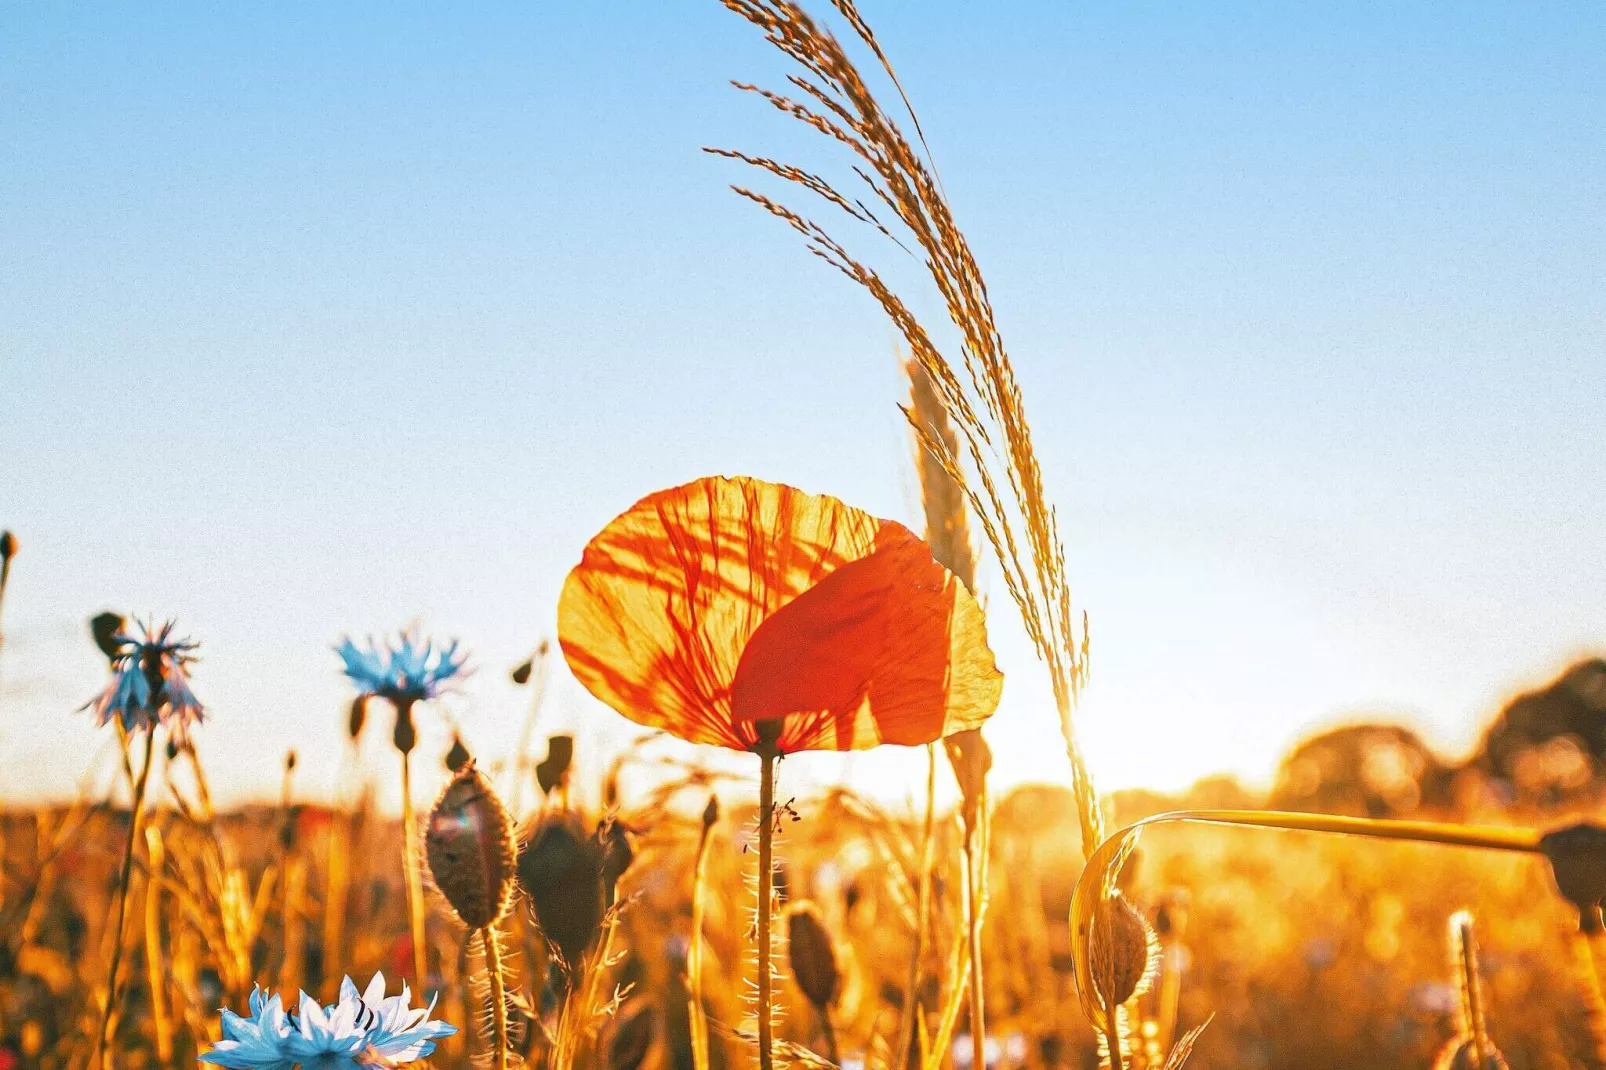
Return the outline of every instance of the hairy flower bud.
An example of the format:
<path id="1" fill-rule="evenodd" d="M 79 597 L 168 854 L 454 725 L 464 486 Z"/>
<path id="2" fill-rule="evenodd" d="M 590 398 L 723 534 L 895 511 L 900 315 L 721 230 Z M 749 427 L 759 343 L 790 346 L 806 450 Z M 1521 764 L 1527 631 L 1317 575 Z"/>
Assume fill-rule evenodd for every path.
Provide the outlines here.
<path id="1" fill-rule="evenodd" d="M 789 954 L 791 967 L 800 989 L 815 1007 L 823 1010 L 833 1005 L 838 993 L 840 977 L 831 938 L 817 910 L 811 903 L 800 901 L 790 908 L 787 915 Z"/>
<path id="2" fill-rule="evenodd" d="M 1120 892 L 1115 892 L 1098 905 L 1091 932 L 1090 952 L 1093 980 L 1106 1007 L 1114 1008 L 1146 990 L 1158 966 L 1159 950 L 1158 941 L 1144 917 Z"/>
<path id="3" fill-rule="evenodd" d="M 546 940 L 563 960 L 566 976 L 571 980 L 583 957 L 597 937 L 605 909 L 601 847 L 593 837 L 587 835 L 572 814 L 555 813 L 543 820 L 520 850 L 517 864 L 518 880 L 529 900 Z"/>
<path id="4" fill-rule="evenodd" d="M 1540 839 L 1541 849 L 1551 863 L 1554 880 L 1559 892 L 1580 912 L 1580 931 L 1590 933 L 1602 931 L 1601 903 L 1606 897 L 1606 828 L 1588 823 L 1582 823 L 1549 832 Z"/>
<path id="5" fill-rule="evenodd" d="M 426 837 L 427 860 L 435 883 L 464 924 L 477 929 L 497 923 L 505 914 L 512 899 L 517 859 L 511 818 L 473 762 L 469 760 L 447 786 L 429 816 Z"/>

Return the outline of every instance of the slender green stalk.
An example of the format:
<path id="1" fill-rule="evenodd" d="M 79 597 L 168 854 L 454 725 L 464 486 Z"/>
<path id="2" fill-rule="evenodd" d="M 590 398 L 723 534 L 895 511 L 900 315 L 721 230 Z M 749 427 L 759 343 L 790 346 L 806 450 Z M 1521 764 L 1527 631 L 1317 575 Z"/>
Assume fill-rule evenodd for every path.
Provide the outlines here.
<path id="1" fill-rule="evenodd" d="M 936 766 L 936 749 L 934 744 L 927 744 L 928 765 L 926 789 L 926 801 L 919 866 L 916 923 L 913 946 L 911 951 L 903 1009 L 900 1016 L 899 1041 L 895 1050 L 898 1068 L 905 1065 L 914 1037 L 916 1021 L 922 1013 L 918 995 L 929 919 L 935 814 L 934 801 Z"/>
<path id="2" fill-rule="evenodd" d="M 759 812 L 759 839 L 757 925 L 758 1019 L 757 1023 L 760 1070 L 773 1070 L 772 1046 L 773 1038 L 772 1008 L 773 1004 L 771 926 L 771 902 L 773 891 L 773 841 L 776 750 L 770 742 L 760 751 L 761 769 Z"/>
<path id="3" fill-rule="evenodd" d="M 709 1056 L 707 1023 L 702 994 L 702 965 L 704 954 L 703 923 L 705 907 L 707 858 L 711 841 L 711 832 L 714 822 L 707 815 L 715 812 L 711 799 L 710 808 L 705 814 L 695 860 L 691 907 L 692 915 L 687 957 L 688 1021 L 694 1066 L 694 1070 L 709 1070 Z"/>
<path id="4" fill-rule="evenodd" d="M 485 946 L 486 966 L 490 981 L 494 1048 L 493 1053 L 493 1070 L 507 1070 L 509 1046 L 504 974 L 498 934 L 495 925 L 482 929 L 482 938 Z"/>
<path id="5" fill-rule="evenodd" d="M 107 1070 L 112 1067 L 109 1035 L 119 1000 L 119 975 L 123 953 L 123 934 L 125 926 L 134 855 L 140 834 L 144 800 L 155 750 L 153 728 L 147 728 L 145 735 L 145 750 L 139 775 L 134 783 L 129 829 L 119 876 L 112 956 L 108 973 L 106 999 L 90 1063 L 91 1067 L 101 1058 Z"/>
<path id="6" fill-rule="evenodd" d="M 415 983 L 421 993 L 426 989 L 427 951 L 425 940 L 425 913 L 421 868 L 418 853 L 416 815 L 412 800 L 410 769 L 410 751 L 403 751 L 402 756 L 402 773 L 404 861 Z"/>
<path id="7" fill-rule="evenodd" d="M 167 1001 L 167 985 L 161 946 L 161 910 L 162 898 L 158 877 L 162 870 L 165 858 L 164 844 L 158 828 L 153 825 L 145 829 L 148 864 L 148 873 L 145 896 L 145 951 L 150 998 L 150 1012 L 155 1029 L 157 1053 L 160 1063 L 169 1064 L 173 1057 L 173 1029 Z"/>

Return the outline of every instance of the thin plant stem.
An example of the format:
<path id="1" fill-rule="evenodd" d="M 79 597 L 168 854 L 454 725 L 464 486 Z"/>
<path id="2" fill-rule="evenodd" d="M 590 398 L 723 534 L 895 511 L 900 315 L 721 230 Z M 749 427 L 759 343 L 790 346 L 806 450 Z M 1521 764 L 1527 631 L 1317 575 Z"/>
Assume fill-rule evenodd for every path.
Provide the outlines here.
<path id="1" fill-rule="evenodd" d="M 928 763 L 926 789 L 926 805 L 923 823 L 916 906 L 916 924 L 907 977 L 904 1005 L 900 1016 L 899 1039 L 895 1057 L 901 1061 L 906 1060 L 914 1038 L 916 1022 L 922 1012 L 918 996 L 929 917 L 932 874 L 935 815 L 934 797 L 936 768 L 936 748 L 934 744 L 926 744 Z"/>
<path id="2" fill-rule="evenodd" d="M 772 1046 L 773 1040 L 773 1025 L 771 1017 L 773 1003 L 771 955 L 771 904 L 773 881 L 773 851 L 775 772 L 776 754 L 773 744 L 765 744 L 760 752 L 761 768 L 759 811 L 759 837 L 757 927 L 758 1046 L 760 1070 L 773 1070 Z"/>
<path id="3" fill-rule="evenodd" d="M 427 963 L 425 936 L 424 900 L 420 865 L 418 860 L 416 817 L 412 800 L 410 769 L 410 751 L 403 751 L 402 756 L 402 773 L 404 861 L 415 983 L 421 992 L 425 991 Z"/>
<path id="4" fill-rule="evenodd" d="M 148 873 L 145 896 L 145 951 L 150 997 L 150 1011 L 154 1025 L 158 1059 L 163 1064 L 171 1063 L 173 1056 L 173 1030 L 167 1002 L 166 983 L 161 943 L 161 910 L 162 898 L 159 877 L 165 861 L 164 845 L 159 829 L 153 825 L 145 829 L 148 863 Z"/>
<path id="5" fill-rule="evenodd" d="M 840 1066 L 840 1060 L 838 1042 L 832 1014 L 829 1007 L 821 1007 L 820 1012 L 821 1025 L 826 1051 L 826 1057 L 832 1065 Z"/>
<path id="6" fill-rule="evenodd" d="M 982 931 L 983 895 L 979 853 L 974 829 L 967 829 L 965 847 L 965 879 L 970 890 L 968 898 L 967 929 L 971 963 L 970 994 L 970 1021 L 972 1040 L 973 1068 L 983 1070 L 985 1063 L 985 998 L 981 935 Z"/>
<path id="7" fill-rule="evenodd" d="M 154 756 L 154 728 L 147 728 L 145 734 L 145 750 L 139 774 L 134 784 L 129 828 L 118 883 L 116 916 L 111 963 L 108 971 L 106 999 L 90 1063 L 92 1067 L 103 1057 L 105 1067 L 112 1067 L 109 1034 L 119 999 L 119 975 L 123 953 L 123 938 L 135 851 L 140 833 L 144 799 Z"/>
<path id="8" fill-rule="evenodd" d="M 507 1070 L 509 1045 L 504 976 L 499 938 L 495 924 L 482 929 L 482 939 L 485 945 L 486 967 L 489 976 L 493 1032 L 493 1065 L 496 1070 Z"/>
<path id="9" fill-rule="evenodd" d="M 1106 1044 L 1109 1050 L 1109 1063 L 1112 1070 L 1123 1070 L 1122 1042 L 1121 1031 L 1119 1023 L 1120 1013 L 1118 1007 L 1107 1016 L 1106 1027 L 1104 1031 Z"/>
<path id="10" fill-rule="evenodd" d="M 1573 937 L 1575 953 L 1577 957 L 1579 978 L 1582 984 L 1587 1024 L 1593 1048 L 1592 1053 L 1595 1067 L 1606 1068 L 1606 990 L 1603 986 L 1600 964 L 1597 958 L 1597 944 L 1599 937 L 1580 930 Z"/>
<path id="11" fill-rule="evenodd" d="M 691 927 L 687 956 L 688 1022 L 694 1066 L 694 1070 L 709 1070 L 709 1055 L 707 1022 L 703 1004 L 701 971 L 704 954 L 703 923 L 705 907 L 707 858 L 711 841 L 712 822 L 704 822 L 695 859 L 691 907 Z"/>

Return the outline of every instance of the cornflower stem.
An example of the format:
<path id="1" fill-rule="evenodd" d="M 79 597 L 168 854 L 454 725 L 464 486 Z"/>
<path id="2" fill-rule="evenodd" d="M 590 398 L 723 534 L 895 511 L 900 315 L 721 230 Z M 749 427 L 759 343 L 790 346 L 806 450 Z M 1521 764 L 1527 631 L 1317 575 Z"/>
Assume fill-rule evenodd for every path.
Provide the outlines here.
<path id="1" fill-rule="evenodd" d="M 482 928 L 482 938 L 485 947 L 486 967 L 489 976 L 494 1045 L 493 1064 L 495 1070 L 507 1070 L 509 1045 L 504 976 L 499 938 L 495 924 Z"/>
<path id="2" fill-rule="evenodd" d="M 771 1018 L 773 1002 L 771 927 L 771 903 L 773 891 L 773 856 L 775 773 L 777 754 L 773 743 L 765 743 L 760 751 L 761 767 L 759 813 L 759 837 L 757 925 L 757 957 L 758 1017 L 757 1023 L 760 1070 L 773 1070 L 772 1046 L 773 1042 L 773 1024 Z"/>
<path id="3" fill-rule="evenodd" d="M 102 1060 L 104 1066 L 111 1068 L 110 1033 L 119 999 L 119 976 L 123 954 L 123 934 L 125 926 L 134 855 L 141 830 L 144 798 L 155 752 L 154 728 L 146 728 L 145 733 L 145 749 L 139 774 L 134 782 L 129 828 L 118 882 L 115 926 L 113 932 L 113 949 L 108 973 L 106 999 L 90 1062 L 92 1067 Z"/>
<path id="4" fill-rule="evenodd" d="M 708 1070 L 709 1060 L 707 1025 L 702 994 L 701 974 L 704 946 L 702 927 L 704 915 L 707 860 L 711 839 L 712 824 L 704 823 L 695 859 L 691 909 L 691 928 L 687 956 L 688 1022 L 695 1070 Z"/>
<path id="5" fill-rule="evenodd" d="M 916 924 L 898 1036 L 897 1059 L 906 1061 L 914 1039 L 916 1022 L 922 1012 L 918 996 L 929 916 L 935 815 L 934 798 L 936 767 L 936 748 L 934 744 L 927 744 L 928 767 L 926 789 L 926 804 L 923 826 L 917 890 Z"/>
<path id="6" fill-rule="evenodd" d="M 425 991 L 427 964 L 424 905 L 421 870 L 418 854 L 416 816 L 412 800 L 410 768 L 410 751 L 402 751 L 402 783 L 404 863 L 415 981 L 421 993 Z"/>
<path id="7" fill-rule="evenodd" d="M 157 827 L 149 826 L 145 829 L 148 863 L 148 872 L 145 900 L 145 950 L 150 998 L 151 1015 L 155 1028 L 158 1060 L 166 1065 L 173 1059 L 172 1024 L 168 1012 L 165 974 L 161 949 L 161 896 L 158 878 L 164 863 L 165 851 L 161 835 Z"/>

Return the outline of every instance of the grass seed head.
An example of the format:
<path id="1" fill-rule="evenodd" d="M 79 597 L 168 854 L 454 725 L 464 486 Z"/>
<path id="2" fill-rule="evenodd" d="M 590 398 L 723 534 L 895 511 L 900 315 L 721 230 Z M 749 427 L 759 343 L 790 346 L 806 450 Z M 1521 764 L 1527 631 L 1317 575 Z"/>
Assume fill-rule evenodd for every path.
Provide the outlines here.
<path id="1" fill-rule="evenodd" d="M 833 1004 L 838 994 L 840 977 L 831 938 L 818 912 L 811 903 L 800 901 L 791 907 L 787 916 L 790 964 L 800 989 L 815 1007 L 823 1010 Z"/>
<path id="2" fill-rule="evenodd" d="M 1142 914 L 1118 891 L 1099 903 L 1091 933 L 1090 950 L 1094 982 L 1106 1007 L 1113 1009 L 1146 991 L 1158 966 L 1159 946 L 1155 934 Z"/>
<path id="3" fill-rule="evenodd" d="M 473 762 L 469 760 L 448 785 L 430 813 L 425 850 L 434 881 L 463 923 L 476 930 L 496 923 L 505 915 L 512 898 L 517 861 L 511 818 Z"/>

